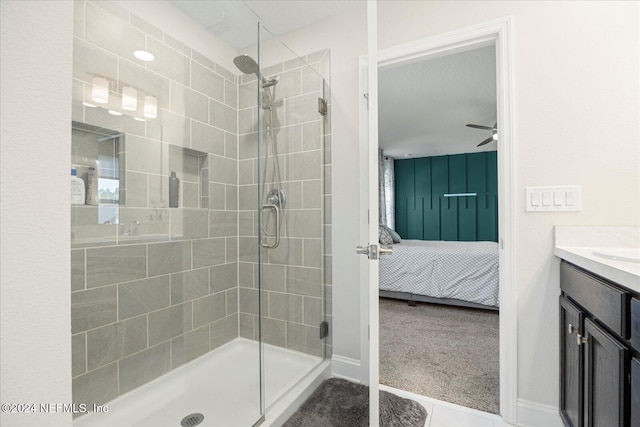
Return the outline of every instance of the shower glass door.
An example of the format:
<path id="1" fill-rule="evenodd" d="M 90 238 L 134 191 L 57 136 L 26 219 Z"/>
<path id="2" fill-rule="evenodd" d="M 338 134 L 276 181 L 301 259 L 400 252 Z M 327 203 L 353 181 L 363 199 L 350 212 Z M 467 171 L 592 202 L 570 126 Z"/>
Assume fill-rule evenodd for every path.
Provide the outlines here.
<path id="1" fill-rule="evenodd" d="M 259 269 L 245 266 L 259 261 L 260 253 L 256 232 L 251 246 L 244 245 L 246 208 L 241 189 L 244 184 L 240 158 L 250 150 L 257 169 L 261 161 L 258 143 L 239 149 L 239 135 L 246 132 L 238 127 L 240 74 L 233 62 L 242 43 L 258 44 L 257 18 L 240 2 L 154 2 L 144 2 L 76 1 L 74 30 L 72 163 L 69 167 L 81 181 L 85 194 L 77 197 L 71 208 L 72 307 L 71 312 L 73 402 L 87 410 L 74 416 L 77 426 L 143 426 L 182 425 L 251 426 L 264 415 L 261 387 L 261 349 L 258 341 L 243 337 L 260 338 Z M 257 99 L 261 88 L 257 79 L 243 88 L 242 96 Z M 242 42 L 217 36 L 232 28 L 244 38 Z M 250 209 L 257 218 L 256 195 L 252 199 Z M 245 284 L 257 284 L 248 293 Z"/>
<path id="2" fill-rule="evenodd" d="M 240 1 L 115 2 L 82 0 L 74 2 L 73 113 L 70 174 L 75 173 L 76 195 L 71 206 L 71 313 L 73 402 L 87 412 L 74 414 L 76 426 L 128 426 L 197 425 L 247 427 L 259 422 L 265 411 L 330 355 L 330 316 L 326 316 L 330 284 L 330 174 L 328 101 L 329 51 L 325 50 L 296 55 L 260 25 L 258 18 Z"/>
<path id="3" fill-rule="evenodd" d="M 327 338 L 324 337 L 325 319 L 325 229 L 329 229 L 324 208 L 328 199 L 325 195 L 325 140 L 327 115 L 321 109 L 325 107 L 324 80 L 320 72 L 329 70 L 329 52 L 325 50 L 299 56 L 261 26 L 259 50 L 261 90 L 253 109 L 257 124 L 257 132 L 260 160 L 257 166 L 258 225 L 257 230 L 260 246 L 259 282 L 261 305 L 260 328 L 263 360 L 264 404 L 267 409 L 324 359 Z"/>

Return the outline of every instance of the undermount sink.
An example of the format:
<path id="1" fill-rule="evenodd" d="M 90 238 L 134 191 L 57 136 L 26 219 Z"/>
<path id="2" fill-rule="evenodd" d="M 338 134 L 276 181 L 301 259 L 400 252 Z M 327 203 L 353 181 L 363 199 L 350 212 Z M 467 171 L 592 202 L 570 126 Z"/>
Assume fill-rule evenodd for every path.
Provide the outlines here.
<path id="1" fill-rule="evenodd" d="M 593 254 L 597 256 L 613 260 L 629 262 L 633 262 L 640 263 L 640 248 L 600 248 L 593 251 Z"/>

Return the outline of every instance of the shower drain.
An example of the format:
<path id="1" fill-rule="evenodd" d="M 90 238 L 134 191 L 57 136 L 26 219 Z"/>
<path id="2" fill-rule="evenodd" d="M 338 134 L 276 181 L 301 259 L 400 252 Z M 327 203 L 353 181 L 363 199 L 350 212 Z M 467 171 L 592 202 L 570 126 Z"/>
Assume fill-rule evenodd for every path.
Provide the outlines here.
<path id="1" fill-rule="evenodd" d="M 199 425 L 204 419 L 204 415 L 200 413 L 194 413 L 188 415 L 182 419 L 181 424 L 182 427 L 191 427 Z"/>

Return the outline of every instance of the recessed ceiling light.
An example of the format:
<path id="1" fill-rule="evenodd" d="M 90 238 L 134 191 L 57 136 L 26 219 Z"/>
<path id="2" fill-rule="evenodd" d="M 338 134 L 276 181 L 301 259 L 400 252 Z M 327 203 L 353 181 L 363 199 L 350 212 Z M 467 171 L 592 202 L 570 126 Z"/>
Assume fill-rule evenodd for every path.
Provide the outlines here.
<path id="1" fill-rule="evenodd" d="M 113 110 L 108 110 L 108 113 L 115 116 L 121 116 L 123 113 Z"/>
<path id="2" fill-rule="evenodd" d="M 134 117 L 134 120 L 142 122 L 143 122 L 147 121 L 143 118 L 138 117 Z"/>
<path id="3" fill-rule="evenodd" d="M 405 154 L 404 157 L 407 158 L 411 157 L 412 154 L 408 153 L 410 154 Z"/>
<path id="4" fill-rule="evenodd" d="M 153 61 L 155 57 L 154 56 L 153 54 L 147 51 L 141 50 L 138 50 L 134 51 L 134 56 L 139 59 L 146 62 L 151 61 Z"/>
<path id="5" fill-rule="evenodd" d="M 93 108 L 97 108 L 97 105 L 86 102 L 83 102 L 82 104 L 87 107 Z"/>

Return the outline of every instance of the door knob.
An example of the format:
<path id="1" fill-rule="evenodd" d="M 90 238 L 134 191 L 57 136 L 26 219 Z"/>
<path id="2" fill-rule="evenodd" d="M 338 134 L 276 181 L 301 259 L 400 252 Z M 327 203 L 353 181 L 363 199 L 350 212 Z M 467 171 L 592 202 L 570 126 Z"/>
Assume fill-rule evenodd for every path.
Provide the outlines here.
<path id="1" fill-rule="evenodd" d="M 380 246 L 378 249 L 379 255 L 388 255 L 392 254 L 393 250 L 391 247 L 386 247 Z"/>
<path id="2" fill-rule="evenodd" d="M 388 248 L 382 247 L 376 244 L 365 246 L 356 246 L 356 253 L 358 254 L 367 255 L 370 260 L 375 260 L 379 259 L 379 256 L 385 254 L 392 254 L 392 248 Z"/>
<path id="3" fill-rule="evenodd" d="M 369 246 L 357 246 L 356 249 L 356 253 L 358 254 L 369 255 Z"/>

